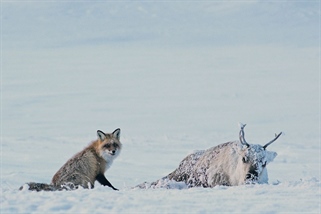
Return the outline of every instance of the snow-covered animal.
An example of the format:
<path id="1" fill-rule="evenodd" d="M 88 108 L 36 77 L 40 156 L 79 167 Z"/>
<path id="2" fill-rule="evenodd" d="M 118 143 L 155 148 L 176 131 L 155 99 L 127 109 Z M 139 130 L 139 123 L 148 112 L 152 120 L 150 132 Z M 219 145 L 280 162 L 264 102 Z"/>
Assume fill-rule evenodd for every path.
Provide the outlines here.
<path id="1" fill-rule="evenodd" d="M 197 151 L 189 155 L 181 161 L 178 168 L 168 175 L 158 181 L 151 183 L 144 183 L 137 186 L 139 188 L 155 188 L 159 187 L 172 188 L 176 188 L 193 187 L 212 187 L 219 185 L 233 186 L 251 183 L 268 183 L 268 176 L 266 166 L 277 156 L 277 152 L 267 151 L 266 148 L 277 139 L 283 133 L 276 134 L 274 139 L 263 146 L 256 144 L 251 144 L 247 143 L 244 137 L 244 130 L 245 124 L 240 124 L 241 128 L 239 135 L 239 141 L 228 142 L 205 150 Z"/>
<path id="2" fill-rule="evenodd" d="M 40 191 L 42 190 L 47 191 L 64 190 L 70 190 L 78 188 L 78 186 L 85 188 L 93 188 L 96 180 L 104 186 L 108 186 L 115 190 L 117 190 L 107 179 L 104 175 L 105 171 L 110 167 L 114 159 L 119 155 L 122 145 L 120 142 L 120 129 L 116 129 L 113 133 L 105 133 L 99 130 L 97 131 L 98 139 L 94 141 L 88 146 L 68 160 L 55 174 L 52 179 L 51 184 L 39 183 L 32 182 L 28 183 L 28 190 L 36 191 Z M 19 188 L 23 190 L 23 186 Z"/>

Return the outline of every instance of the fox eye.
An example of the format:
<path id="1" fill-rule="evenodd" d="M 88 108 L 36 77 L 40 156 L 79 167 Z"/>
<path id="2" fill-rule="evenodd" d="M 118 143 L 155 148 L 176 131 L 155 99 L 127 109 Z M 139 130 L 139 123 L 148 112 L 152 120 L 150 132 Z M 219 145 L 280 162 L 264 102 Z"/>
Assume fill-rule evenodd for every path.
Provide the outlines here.
<path id="1" fill-rule="evenodd" d="M 104 147 L 108 149 L 109 147 L 110 149 L 110 145 L 108 144 L 104 145 Z"/>
<path id="2" fill-rule="evenodd" d="M 114 142 L 113 145 L 116 149 L 117 145 L 118 147 L 117 143 Z"/>

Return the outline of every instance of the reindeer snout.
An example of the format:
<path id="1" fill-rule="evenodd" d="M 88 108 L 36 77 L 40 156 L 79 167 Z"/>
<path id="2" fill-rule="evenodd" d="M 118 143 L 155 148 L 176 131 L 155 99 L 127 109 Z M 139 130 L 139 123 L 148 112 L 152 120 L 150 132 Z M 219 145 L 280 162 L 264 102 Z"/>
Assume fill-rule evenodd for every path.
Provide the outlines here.
<path id="1" fill-rule="evenodd" d="M 246 180 L 250 181 L 248 180 L 252 181 L 258 178 L 258 174 L 257 167 L 251 166 L 249 171 L 246 175 Z"/>
<path id="2" fill-rule="evenodd" d="M 254 175 L 249 173 L 247 174 L 246 175 L 246 180 L 252 180 L 254 177 Z"/>

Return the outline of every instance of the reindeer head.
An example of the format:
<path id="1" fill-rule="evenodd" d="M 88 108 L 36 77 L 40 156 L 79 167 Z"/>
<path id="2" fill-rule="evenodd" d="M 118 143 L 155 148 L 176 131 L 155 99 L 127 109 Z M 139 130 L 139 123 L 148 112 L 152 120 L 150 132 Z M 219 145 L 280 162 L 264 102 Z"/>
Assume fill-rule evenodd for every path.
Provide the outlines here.
<path id="1" fill-rule="evenodd" d="M 241 129 L 239 133 L 239 139 L 243 147 L 244 152 L 241 158 L 246 170 L 245 183 L 256 183 L 254 182 L 263 183 L 267 183 L 267 174 L 266 165 L 271 162 L 272 162 L 275 157 L 277 156 L 277 152 L 268 151 L 266 150 L 267 146 L 268 146 L 278 139 L 278 138 L 282 133 L 281 131 L 279 134 L 275 134 L 275 138 L 263 146 L 256 144 L 250 144 L 246 142 L 244 135 L 244 128 L 247 124 L 241 124 Z"/>

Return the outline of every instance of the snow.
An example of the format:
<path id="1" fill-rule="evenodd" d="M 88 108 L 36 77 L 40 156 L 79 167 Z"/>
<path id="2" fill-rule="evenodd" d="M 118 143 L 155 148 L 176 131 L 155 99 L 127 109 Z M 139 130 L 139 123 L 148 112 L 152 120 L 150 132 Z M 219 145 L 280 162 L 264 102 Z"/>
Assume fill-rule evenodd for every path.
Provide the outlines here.
<path id="1" fill-rule="evenodd" d="M 319 47 L 320 3 L 316 1 L 266 2 L 255 1 L 239 2 L 204 1 L 197 4 L 191 1 L 163 2 L 159 1 L 107 2 L 45 2 L 1 1 L 1 199 L 1 213 L 164 213 L 202 213 L 225 212 L 244 213 L 278 213 L 282 212 L 305 213 L 320 213 L 321 192 L 320 173 L 320 52 Z M 196 150 L 203 150 L 227 142 L 237 140 L 239 131 L 238 120 L 246 123 L 246 139 L 248 143 L 264 145 L 274 138 L 274 133 L 284 132 L 276 142 L 268 146 L 268 150 L 277 152 L 277 156 L 267 167 L 269 178 L 268 184 L 205 188 L 186 188 L 180 183 L 160 183 L 178 188 L 137 189 L 133 187 L 144 182 L 156 181 L 176 169 L 182 159 Z M 71 157 L 97 138 L 96 131 L 113 132 L 117 127 L 121 128 L 122 151 L 105 174 L 107 178 L 120 192 L 97 184 L 93 190 L 79 189 L 74 191 L 42 192 L 18 191 L 19 187 L 28 182 L 49 183 L 55 172 Z"/>
<path id="2" fill-rule="evenodd" d="M 287 212 L 316 213 L 320 210 L 317 205 L 316 192 L 311 190 L 319 188 L 318 181 L 312 180 L 301 180 L 303 181 L 287 182 L 276 185 L 266 185 L 227 187 L 221 186 L 210 189 L 196 188 L 179 190 L 157 189 L 140 190 L 124 189 L 120 191 L 108 191 L 107 193 L 105 188 L 100 186 L 92 190 L 86 190 L 82 189 L 73 191 L 59 192 L 42 192 L 38 193 L 34 192 L 23 191 L 5 194 L 4 199 L 3 206 L 6 212 L 17 213 L 21 212 L 26 213 L 32 212 L 45 213 L 51 212 L 58 213 L 89 213 L 87 212 L 102 213 L 108 212 L 117 213 L 148 213 L 152 212 L 159 213 L 177 212 L 190 213 L 228 212 L 241 213 L 245 212 L 252 213 L 260 212 L 264 213 Z M 27 201 L 26 198 L 31 199 L 32 203 Z"/>

